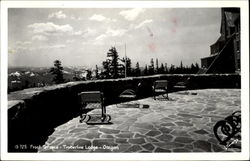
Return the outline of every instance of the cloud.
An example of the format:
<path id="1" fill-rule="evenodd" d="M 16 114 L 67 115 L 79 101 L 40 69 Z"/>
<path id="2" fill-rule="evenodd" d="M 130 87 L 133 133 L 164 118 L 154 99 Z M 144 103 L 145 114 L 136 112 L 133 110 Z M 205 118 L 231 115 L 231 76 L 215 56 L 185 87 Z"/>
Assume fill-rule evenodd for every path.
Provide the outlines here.
<path id="1" fill-rule="evenodd" d="M 107 29 L 106 34 L 113 36 L 123 36 L 127 31 L 128 30 L 122 29 L 120 29 L 114 30 L 110 28 L 108 28 L 108 31 Z"/>
<path id="2" fill-rule="evenodd" d="M 25 51 L 31 50 L 31 48 L 30 47 L 22 46 L 15 46 L 17 47 L 10 48 L 8 49 L 8 53 L 11 54 L 19 53 Z"/>
<path id="3" fill-rule="evenodd" d="M 32 35 L 32 40 L 45 41 L 49 40 L 48 39 L 46 36 L 42 35 L 34 35 L 33 37 Z"/>
<path id="4" fill-rule="evenodd" d="M 102 34 L 97 37 L 96 36 L 96 40 L 102 40 L 110 36 L 114 37 L 119 36 L 123 36 L 128 30 L 123 29 L 119 29 L 113 30 L 115 29 L 108 28 L 106 32 L 104 33 L 106 34 Z"/>
<path id="5" fill-rule="evenodd" d="M 61 19 L 65 19 L 67 17 L 66 14 L 65 14 L 61 11 L 57 11 L 59 12 L 55 12 L 48 15 L 49 20 L 50 19 L 53 18 Z"/>
<path id="6" fill-rule="evenodd" d="M 84 45 L 103 45 L 104 43 L 100 40 L 88 40 L 81 43 Z M 102 39 L 101 37 L 100 39 Z M 101 36 L 101 35 L 100 34 L 100 36 Z"/>
<path id="7" fill-rule="evenodd" d="M 105 19 L 107 18 L 101 15 L 94 14 L 94 15 L 89 18 L 91 20 L 98 21 L 102 22 L 101 21 L 107 20 Z"/>
<path id="8" fill-rule="evenodd" d="M 70 18 L 73 20 L 82 20 L 82 18 L 80 17 L 71 16 Z"/>
<path id="9" fill-rule="evenodd" d="M 36 23 L 29 25 L 28 24 L 28 28 L 29 28 L 33 29 L 33 33 L 36 34 L 50 35 L 66 33 L 73 33 L 73 29 L 69 24 L 63 25 L 57 25 L 51 22 L 46 22 L 48 23 Z"/>
<path id="10" fill-rule="evenodd" d="M 61 49 L 66 47 L 66 45 L 64 44 L 37 44 L 33 42 L 27 41 L 22 42 L 18 41 L 14 44 L 16 45 L 12 48 L 9 48 L 8 51 L 10 53 L 16 53 L 26 51 L 42 50 L 47 49 Z M 46 41 L 47 39 L 47 37 L 45 37 L 42 35 L 36 35 L 32 37 L 32 40 Z M 72 43 L 67 41 L 66 41 L 66 43 Z"/>
<path id="11" fill-rule="evenodd" d="M 96 30 L 89 28 L 88 27 L 85 31 L 85 33 L 90 34 L 95 34 L 96 32 Z"/>
<path id="12" fill-rule="evenodd" d="M 72 34 L 74 35 L 82 35 L 84 33 L 81 31 L 77 31 Z"/>
<path id="13" fill-rule="evenodd" d="M 18 42 L 15 42 L 15 44 L 13 48 L 9 48 L 9 53 L 16 53 L 17 51 L 24 50 L 30 50 L 31 48 L 31 46 L 32 42 L 28 41 L 22 41 L 24 42 L 20 41 L 16 41 Z"/>
<path id="14" fill-rule="evenodd" d="M 121 11 L 119 14 L 121 15 L 126 19 L 130 21 L 132 21 L 136 19 L 139 15 L 140 14 L 144 12 L 145 10 L 146 9 L 138 8 L 133 8 L 135 9 L 125 10 Z"/>
<path id="15" fill-rule="evenodd" d="M 30 45 L 32 43 L 29 41 L 17 41 L 15 44 L 19 46 L 23 46 Z"/>
<path id="16" fill-rule="evenodd" d="M 36 49 L 40 50 L 47 49 L 61 49 L 66 47 L 66 45 L 62 44 L 56 44 L 52 45 L 45 45 L 37 47 Z"/>
<path id="17" fill-rule="evenodd" d="M 57 45 L 48 46 L 48 48 L 65 48 L 67 46 L 63 44 L 55 44 Z"/>
<path id="18" fill-rule="evenodd" d="M 102 22 L 105 21 L 111 21 L 116 22 L 116 19 L 113 19 L 107 18 L 100 14 L 96 14 L 92 15 L 89 19 L 89 20 Z"/>
<path id="19" fill-rule="evenodd" d="M 99 35 L 97 38 L 96 36 L 96 40 L 101 40 L 105 39 L 108 35 L 106 34 L 103 34 Z"/>
<path id="20" fill-rule="evenodd" d="M 142 22 L 136 26 L 135 25 L 135 29 L 138 29 L 142 27 L 146 24 L 153 22 L 153 20 L 152 19 L 148 19 Z"/>
<path id="21" fill-rule="evenodd" d="M 66 43 L 72 43 L 76 40 L 66 40 Z"/>

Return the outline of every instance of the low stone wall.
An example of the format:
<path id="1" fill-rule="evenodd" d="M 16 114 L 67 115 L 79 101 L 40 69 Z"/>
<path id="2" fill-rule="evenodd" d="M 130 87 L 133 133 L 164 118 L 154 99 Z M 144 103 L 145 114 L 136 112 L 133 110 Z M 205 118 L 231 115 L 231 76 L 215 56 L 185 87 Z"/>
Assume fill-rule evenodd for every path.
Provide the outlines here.
<path id="1" fill-rule="evenodd" d="M 9 152 L 19 152 L 36 151 L 36 149 L 31 149 L 30 145 L 36 146 L 39 145 L 43 145 L 49 135 L 53 132 L 55 127 L 77 116 L 79 113 L 78 93 L 85 91 L 103 91 L 106 105 L 119 102 L 118 96 L 124 89 L 135 89 L 139 98 L 147 97 L 152 95 L 152 86 L 154 81 L 161 79 L 169 80 L 171 87 L 173 87 L 177 82 L 189 80 L 188 89 L 213 88 L 240 88 L 241 76 L 233 74 L 207 75 L 198 75 L 190 74 L 188 75 L 158 75 L 143 77 L 139 77 L 119 79 L 100 80 L 92 81 L 71 82 L 64 84 L 56 85 L 47 87 L 27 89 L 11 93 L 8 96 L 8 148 Z M 174 91 L 175 89 L 170 87 L 170 91 Z M 25 145 L 21 149 L 20 145 Z M 137 86 L 140 82 L 140 87 Z"/>

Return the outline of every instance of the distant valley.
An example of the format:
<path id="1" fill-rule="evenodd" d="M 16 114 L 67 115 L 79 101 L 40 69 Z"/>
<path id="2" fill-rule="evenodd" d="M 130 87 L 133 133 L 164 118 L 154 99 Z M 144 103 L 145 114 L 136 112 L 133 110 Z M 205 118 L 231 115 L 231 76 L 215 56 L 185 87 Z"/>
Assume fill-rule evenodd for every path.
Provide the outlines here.
<path id="1" fill-rule="evenodd" d="M 51 68 L 47 67 L 9 67 L 8 70 L 8 93 L 11 92 L 24 89 L 27 88 L 39 87 L 48 86 L 53 84 L 53 75 L 49 72 Z M 63 72 L 63 76 L 66 82 L 74 81 L 79 80 L 86 80 L 87 69 L 92 71 L 92 69 L 88 69 L 85 67 L 64 67 Z"/>

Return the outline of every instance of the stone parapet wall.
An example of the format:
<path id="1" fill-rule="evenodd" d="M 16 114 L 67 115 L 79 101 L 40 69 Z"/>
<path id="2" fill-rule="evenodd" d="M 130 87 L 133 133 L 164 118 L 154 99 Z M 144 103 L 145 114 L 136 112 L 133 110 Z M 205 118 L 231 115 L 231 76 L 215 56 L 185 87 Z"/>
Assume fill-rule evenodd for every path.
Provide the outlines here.
<path id="1" fill-rule="evenodd" d="M 119 79 L 99 80 L 89 81 L 71 82 L 63 84 L 39 88 L 32 88 L 10 93 L 8 96 L 8 137 L 9 151 L 16 151 L 15 146 L 23 144 L 27 145 L 38 145 L 42 144 L 47 140 L 47 136 L 53 132 L 54 128 L 61 124 L 66 122 L 75 117 L 79 114 L 79 110 L 78 93 L 85 91 L 100 91 L 104 93 L 105 100 L 105 104 L 109 104 L 118 103 L 119 101 L 118 97 L 121 92 L 126 89 L 131 89 L 135 90 L 140 98 L 152 96 L 152 86 L 154 81 L 161 79 L 168 80 L 170 83 L 170 91 L 175 91 L 173 87 L 177 82 L 189 80 L 188 89 L 215 88 L 240 88 L 241 76 L 234 74 L 220 74 L 198 75 L 192 74 L 184 75 L 176 74 L 174 75 L 158 75 L 142 77 L 138 77 Z M 25 147 L 24 151 L 33 151 L 30 149 Z"/>

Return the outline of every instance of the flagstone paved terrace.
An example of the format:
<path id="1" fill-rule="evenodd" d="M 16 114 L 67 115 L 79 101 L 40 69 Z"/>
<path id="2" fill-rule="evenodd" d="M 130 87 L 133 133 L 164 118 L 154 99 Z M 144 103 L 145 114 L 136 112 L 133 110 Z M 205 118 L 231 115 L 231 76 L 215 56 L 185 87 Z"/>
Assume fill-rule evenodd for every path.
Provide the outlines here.
<path id="1" fill-rule="evenodd" d="M 79 123 L 79 117 L 73 119 L 64 124 L 57 127 L 52 135 L 48 139 L 45 144 L 39 148 L 38 152 L 224 152 L 229 151 L 236 152 L 240 152 L 242 148 L 230 148 L 227 150 L 220 145 L 216 139 L 213 132 L 213 127 L 215 123 L 236 111 L 241 109 L 240 89 L 206 89 L 202 90 L 183 91 L 169 94 L 170 100 L 159 99 L 155 100 L 152 97 L 144 99 L 128 102 L 127 105 L 121 104 L 107 106 L 107 113 L 111 115 L 112 119 L 110 124 L 100 124 L 88 125 L 85 123 Z M 91 114 L 101 112 L 97 109 L 90 112 Z M 136 104 L 140 104 L 138 107 Z"/>

